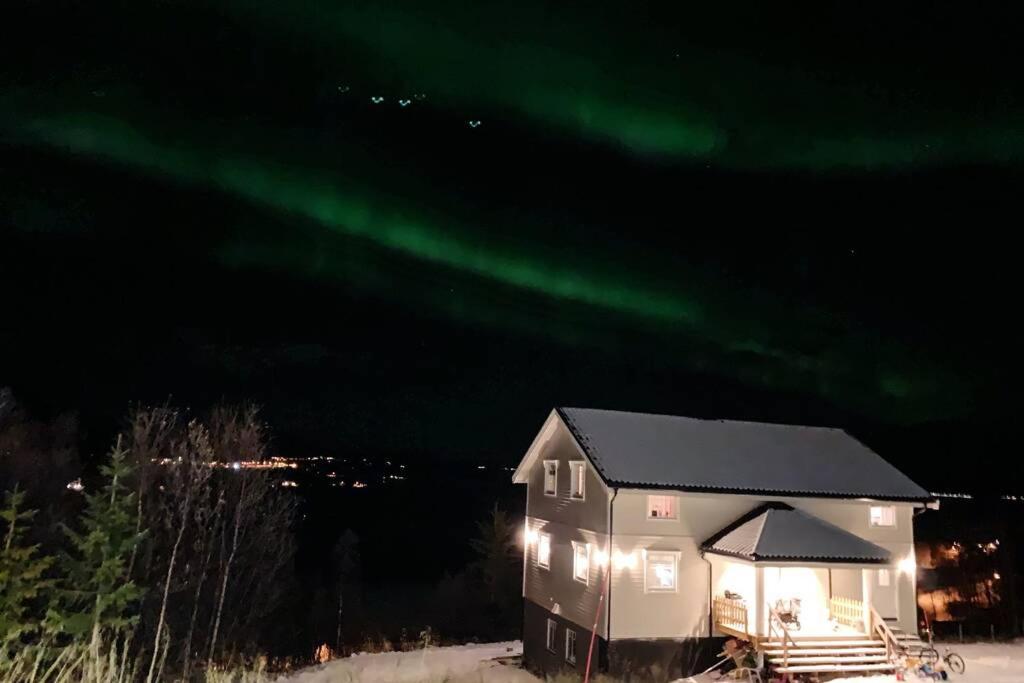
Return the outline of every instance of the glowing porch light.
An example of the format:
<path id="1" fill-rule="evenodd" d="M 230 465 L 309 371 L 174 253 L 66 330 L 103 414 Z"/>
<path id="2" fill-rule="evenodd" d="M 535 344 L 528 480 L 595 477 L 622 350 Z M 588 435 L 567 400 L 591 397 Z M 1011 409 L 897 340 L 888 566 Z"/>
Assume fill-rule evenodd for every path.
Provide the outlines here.
<path id="1" fill-rule="evenodd" d="M 524 535 L 526 544 L 529 545 L 536 543 L 539 537 L 539 535 L 537 531 L 533 529 L 527 529 Z"/>
<path id="2" fill-rule="evenodd" d="M 897 567 L 898 571 L 905 574 L 910 575 L 914 574 L 916 571 L 916 562 L 913 556 L 908 556 L 903 558 L 898 562 Z"/>
<path id="3" fill-rule="evenodd" d="M 598 567 L 603 567 L 607 566 L 608 558 L 608 552 L 601 550 L 597 550 L 593 556 L 593 560 Z"/>
<path id="4" fill-rule="evenodd" d="M 613 567 L 616 569 L 631 569 L 635 567 L 637 559 L 635 553 L 623 553 L 620 551 L 615 551 L 613 558 Z"/>

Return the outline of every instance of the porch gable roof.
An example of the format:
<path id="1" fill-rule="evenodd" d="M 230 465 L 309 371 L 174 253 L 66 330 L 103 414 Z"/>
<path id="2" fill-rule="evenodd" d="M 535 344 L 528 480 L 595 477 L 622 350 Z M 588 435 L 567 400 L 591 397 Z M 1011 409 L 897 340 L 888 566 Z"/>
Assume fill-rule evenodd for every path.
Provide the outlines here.
<path id="1" fill-rule="evenodd" d="M 741 558 L 756 562 L 791 562 L 795 561 L 870 564 L 889 564 L 890 552 L 883 548 L 825 521 L 783 503 L 770 503 L 754 509 L 707 540 L 702 546 L 703 551 Z"/>

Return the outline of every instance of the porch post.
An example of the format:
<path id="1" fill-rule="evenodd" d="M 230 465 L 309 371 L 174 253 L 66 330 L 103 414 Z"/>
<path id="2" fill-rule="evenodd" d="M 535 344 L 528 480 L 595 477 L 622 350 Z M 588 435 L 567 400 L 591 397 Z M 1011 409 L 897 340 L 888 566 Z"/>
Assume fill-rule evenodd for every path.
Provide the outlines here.
<path id="1" fill-rule="evenodd" d="M 754 613 L 754 622 L 753 633 L 756 635 L 767 635 L 767 629 L 763 626 L 766 622 L 766 607 L 764 591 L 764 569 L 762 566 L 755 564 L 755 590 Z"/>
<path id="2" fill-rule="evenodd" d="M 871 609 L 873 598 L 873 589 L 875 574 L 875 570 L 866 567 L 862 569 L 862 587 L 864 631 L 870 635 L 871 631 Z"/>

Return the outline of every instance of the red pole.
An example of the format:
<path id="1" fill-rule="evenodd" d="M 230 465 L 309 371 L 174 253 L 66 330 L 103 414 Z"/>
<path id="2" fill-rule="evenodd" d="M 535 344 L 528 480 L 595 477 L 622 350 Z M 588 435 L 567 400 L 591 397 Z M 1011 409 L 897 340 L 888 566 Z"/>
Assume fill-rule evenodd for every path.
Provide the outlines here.
<path id="1" fill-rule="evenodd" d="M 599 623 L 602 608 L 609 585 L 611 569 L 611 558 L 609 553 L 605 560 L 606 564 L 604 569 L 603 586 L 599 596 L 599 600 L 595 615 L 595 618 L 589 645 L 584 679 L 582 683 L 589 683 L 589 679 L 593 652 L 596 638 L 596 634 Z"/>

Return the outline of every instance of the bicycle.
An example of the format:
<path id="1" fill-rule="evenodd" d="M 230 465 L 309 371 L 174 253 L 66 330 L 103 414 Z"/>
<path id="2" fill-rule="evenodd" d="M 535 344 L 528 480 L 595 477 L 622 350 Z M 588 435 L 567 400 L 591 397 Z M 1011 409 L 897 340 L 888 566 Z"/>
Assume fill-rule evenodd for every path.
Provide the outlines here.
<path id="1" fill-rule="evenodd" d="M 966 668 L 964 659 L 958 654 L 951 651 L 948 647 L 944 649 L 942 657 L 943 662 L 948 669 L 954 673 L 958 674 L 963 674 Z"/>

